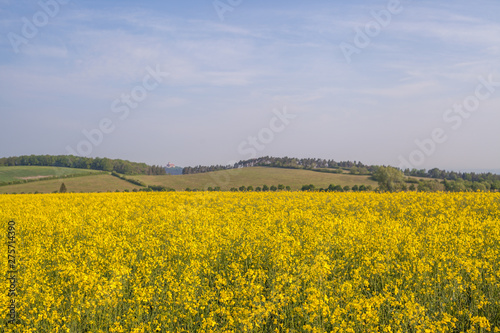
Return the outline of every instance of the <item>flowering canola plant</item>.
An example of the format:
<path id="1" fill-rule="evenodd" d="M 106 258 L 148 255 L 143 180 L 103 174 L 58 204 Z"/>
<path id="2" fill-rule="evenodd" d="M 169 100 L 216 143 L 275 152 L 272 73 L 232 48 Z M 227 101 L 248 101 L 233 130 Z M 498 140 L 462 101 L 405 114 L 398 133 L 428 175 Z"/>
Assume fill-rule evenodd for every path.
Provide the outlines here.
<path id="1" fill-rule="evenodd" d="M 0 195 L 0 221 L 6 237 L 8 220 L 17 221 L 17 322 L 8 325 L 8 281 L 3 278 L 0 287 L 0 326 L 7 332 L 500 332 L 500 193 L 320 193 L 286 192 L 235 193 L 229 192 L 136 193 Z M 7 246 L 0 253 L 2 271 L 7 272 Z"/>

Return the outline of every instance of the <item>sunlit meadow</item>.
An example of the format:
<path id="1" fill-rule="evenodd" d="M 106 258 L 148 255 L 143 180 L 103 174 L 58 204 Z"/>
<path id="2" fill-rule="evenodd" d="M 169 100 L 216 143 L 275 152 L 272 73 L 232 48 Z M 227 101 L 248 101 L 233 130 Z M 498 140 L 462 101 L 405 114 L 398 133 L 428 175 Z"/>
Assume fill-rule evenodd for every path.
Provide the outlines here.
<path id="1" fill-rule="evenodd" d="M 305 193 L 301 192 L 255 193 L 212 192 L 180 193 L 136 193 L 9 195 L 0 195 L 0 221 L 5 236 L 9 220 L 16 222 L 18 272 L 17 325 L 8 324 L 8 281 L 2 281 L 0 326 L 8 332 L 500 332 L 500 193 L 398 193 L 388 194 L 366 193 Z M 0 253 L 1 267 L 7 272 L 7 246 L 4 240 Z"/>

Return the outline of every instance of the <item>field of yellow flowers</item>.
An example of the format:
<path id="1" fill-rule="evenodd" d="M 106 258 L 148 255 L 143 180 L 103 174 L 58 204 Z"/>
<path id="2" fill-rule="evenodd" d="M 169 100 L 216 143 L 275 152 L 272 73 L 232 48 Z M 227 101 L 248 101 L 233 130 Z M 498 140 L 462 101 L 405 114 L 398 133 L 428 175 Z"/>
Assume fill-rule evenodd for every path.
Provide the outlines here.
<path id="1" fill-rule="evenodd" d="M 16 221 L 16 324 L 9 324 L 9 280 L 3 278 L 0 287 L 0 325 L 5 332 L 488 332 L 500 332 L 500 193 L 314 193 L 292 192 L 239 193 L 227 192 L 136 193 L 9 195 L 0 196 L 0 219 L 3 235 L 7 234 L 9 221 Z M 3 241 L 0 253 L 1 266 L 4 272 L 9 272 L 7 241 Z"/>

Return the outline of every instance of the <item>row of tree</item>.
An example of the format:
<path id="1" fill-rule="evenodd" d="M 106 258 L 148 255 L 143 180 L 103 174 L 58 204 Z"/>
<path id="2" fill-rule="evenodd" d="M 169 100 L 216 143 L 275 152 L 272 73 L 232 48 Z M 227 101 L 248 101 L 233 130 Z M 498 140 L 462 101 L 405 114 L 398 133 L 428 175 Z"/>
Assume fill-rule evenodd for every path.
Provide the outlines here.
<path id="1" fill-rule="evenodd" d="M 129 174 L 165 175 L 166 171 L 164 167 L 142 163 L 131 162 L 126 160 L 103 158 L 93 158 L 68 155 L 22 155 L 24 156 L 10 157 L 6 157 L 0 158 L 0 166 L 48 166 L 98 170 L 107 171 L 114 171 L 123 174 Z"/>
<path id="2" fill-rule="evenodd" d="M 399 191 L 416 190 L 429 192 L 442 191 L 455 192 L 478 191 L 500 191 L 500 180 L 495 177 L 490 178 L 485 174 L 485 180 L 479 181 L 472 181 L 460 179 L 456 180 L 449 180 L 445 179 L 439 182 L 437 179 L 432 180 L 414 179 L 408 179 L 401 170 L 391 167 L 382 166 L 377 168 L 373 175 L 373 178 L 378 181 L 378 190 L 392 192 Z"/>
<path id="3" fill-rule="evenodd" d="M 317 188 L 312 184 L 304 185 L 301 187 L 301 191 L 310 191 L 331 192 L 368 191 L 372 191 L 373 189 L 371 185 L 365 186 L 366 185 L 343 186 L 331 184 L 326 188 Z M 237 192 L 264 192 L 273 191 L 271 192 L 280 191 L 291 191 L 291 187 L 282 184 L 269 186 L 265 184 L 262 186 L 258 186 L 254 188 L 253 186 L 247 186 L 233 187 L 228 191 Z M 221 191 L 221 187 L 208 187 L 206 191 Z M 186 188 L 185 191 L 201 191 L 196 189 Z"/>
<path id="4" fill-rule="evenodd" d="M 421 169 L 420 170 L 414 169 L 405 169 L 403 172 L 405 176 L 422 177 L 432 178 L 436 179 L 457 180 L 462 180 L 472 182 L 480 182 L 487 181 L 489 182 L 500 181 L 500 175 L 494 174 L 490 172 L 488 173 L 461 172 L 449 171 L 441 170 L 437 168 L 434 168 L 429 170 Z"/>

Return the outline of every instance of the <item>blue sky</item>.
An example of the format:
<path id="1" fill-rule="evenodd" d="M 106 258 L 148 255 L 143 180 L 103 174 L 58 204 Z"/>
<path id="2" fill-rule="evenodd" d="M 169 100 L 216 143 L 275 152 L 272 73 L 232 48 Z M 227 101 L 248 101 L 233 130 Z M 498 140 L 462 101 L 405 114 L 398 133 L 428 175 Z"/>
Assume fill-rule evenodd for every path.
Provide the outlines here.
<path id="1" fill-rule="evenodd" d="M 108 1 L 44 0 L 38 1 L 0 0 L 0 156 L 31 154 L 67 154 L 71 151 L 83 155 L 126 159 L 154 164 L 173 162 L 179 165 L 220 164 L 266 155 L 353 160 L 373 164 L 461 170 L 480 169 L 499 169 L 500 117 L 500 3 L 496 1 L 335 1 L 298 1 L 220 0 L 218 13 L 212 0 L 194 1 Z M 157 71 L 157 80 L 150 74 Z M 278 115 L 290 115 L 283 120 Z"/>

